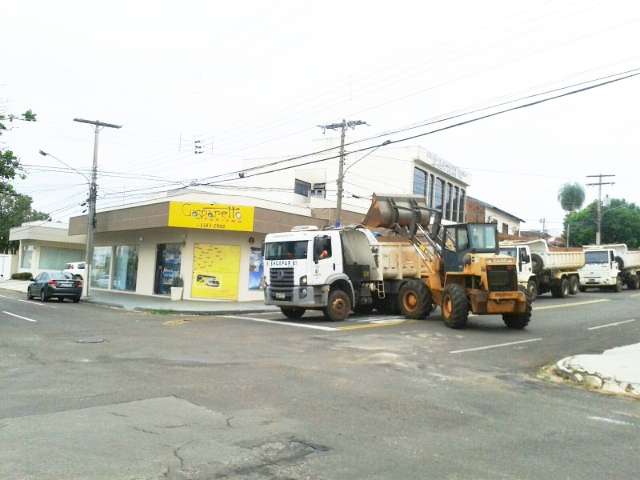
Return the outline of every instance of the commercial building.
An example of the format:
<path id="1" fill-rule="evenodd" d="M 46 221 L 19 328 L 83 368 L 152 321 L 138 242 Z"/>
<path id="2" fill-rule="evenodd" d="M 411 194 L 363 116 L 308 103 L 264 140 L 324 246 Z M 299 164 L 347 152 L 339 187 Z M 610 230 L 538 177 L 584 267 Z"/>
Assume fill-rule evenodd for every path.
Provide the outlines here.
<path id="1" fill-rule="evenodd" d="M 184 284 L 184 298 L 195 300 L 235 300 L 242 301 L 262 299 L 262 245 L 266 233 L 286 231 L 297 225 L 312 225 L 323 227 L 329 223 L 329 219 L 320 217 L 311 208 L 286 204 L 243 195 L 224 195 L 189 189 L 182 189 L 167 193 L 166 199 L 98 212 L 97 216 L 94 258 L 90 281 L 91 288 L 147 295 L 168 295 L 176 279 L 180 277 Z M 86 230 L 86 215 L 70 219 L 69 232 L 71 236 L 82 235 Z M 350 213 L 356 221 L 361 221 L 361 215 Z M 330 217 L 336 212 L 323 211 Z"/>
<path id="2" fill-rule="evenodd" d="M 466 222 L 494 223 L 497 224 L 498 232 L 502 235 L 507 236 L 519 236 L 521 225 L 525 221 L 515 215 L 488 203 L 472 197 L 467 197 L 466 204 Z"/>
<path id="3" fill-rule="evenodd" d="M 84 260 L 84 251 L 85 239 L 84 235 L 69 236 L 68 231 L 68 224 L 60 222 L 51 222 L 37 221 L 22 224 L 18 227 L 11 228 L 9 237 L 10 241 L 19 241 L 17 268 L 17 272 L 31 272 L 34 276 L 43 271 L 62 270 L 67 263 Z"/>

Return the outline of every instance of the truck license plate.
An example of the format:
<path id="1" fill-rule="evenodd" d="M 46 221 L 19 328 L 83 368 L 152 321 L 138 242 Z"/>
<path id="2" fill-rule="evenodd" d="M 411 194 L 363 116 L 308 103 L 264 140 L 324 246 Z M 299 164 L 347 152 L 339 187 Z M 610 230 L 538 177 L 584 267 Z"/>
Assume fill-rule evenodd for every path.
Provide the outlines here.
<path id="1" fill-rule="evenodd" d="M 275 296 L 276 299 L 280 299 L 284 300 L 286 297 L 284 292 L 276 292 L 274 296 Z"/>

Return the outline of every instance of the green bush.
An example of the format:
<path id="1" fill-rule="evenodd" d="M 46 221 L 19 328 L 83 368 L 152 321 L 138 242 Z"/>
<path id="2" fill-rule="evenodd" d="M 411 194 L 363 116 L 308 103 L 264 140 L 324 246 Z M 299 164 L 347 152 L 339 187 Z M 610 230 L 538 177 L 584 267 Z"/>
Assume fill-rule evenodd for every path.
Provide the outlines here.
<path id="1" fill-rule="evenodd" d="M 32 280 L 33 276 L 31 272 L 19 272 L 11 275 L 11 279 L 16 280 Z"/>

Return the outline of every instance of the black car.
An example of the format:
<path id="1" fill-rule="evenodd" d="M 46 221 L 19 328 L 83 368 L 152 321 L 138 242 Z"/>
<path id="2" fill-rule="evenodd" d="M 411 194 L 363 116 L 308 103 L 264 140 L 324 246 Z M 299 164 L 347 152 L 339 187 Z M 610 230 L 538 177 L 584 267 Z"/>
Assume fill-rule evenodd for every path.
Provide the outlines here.
<path id="1" fill-rule="evenodd" d="M 28 287 L 27 292 L 28 300 L 36 297 L 45 302 L 52 298 L 56 298 L 61 302 L 66 298 L 72 299 L 74 303 L 79 302 L 82 292 L 82 281 L 74 278 L 72 274 L 60 271 L 55 271 L 51 272 L 43 272 L 38 275 Z"/>

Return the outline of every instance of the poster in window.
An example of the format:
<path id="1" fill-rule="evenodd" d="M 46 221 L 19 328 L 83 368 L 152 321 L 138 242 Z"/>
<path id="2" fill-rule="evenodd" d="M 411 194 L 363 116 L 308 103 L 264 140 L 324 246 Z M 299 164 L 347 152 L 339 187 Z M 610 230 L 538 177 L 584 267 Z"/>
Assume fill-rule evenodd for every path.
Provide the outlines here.
<path id="1" fill-rule="evenodd" d="M 261 249 L 256 247 L 252 247 L 250 251 L 249 270 L 249 290 L 258 290 L 262 288 L 262 280 L 264 273 L 263 257 Z"/>
<path id="2" fill-rule="evenodd" d="M 236 300 L 238 295 L 238 285 L 240 258 L 240 247 L 231 245 L 195 244 L 194 251 L 192 287 L 192 298 Z"/>

